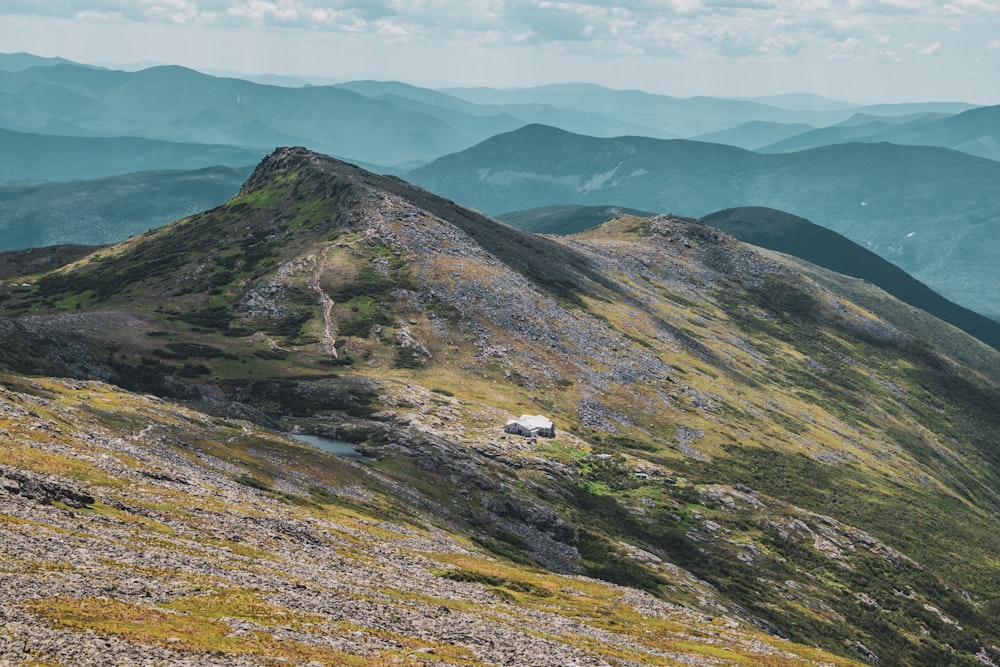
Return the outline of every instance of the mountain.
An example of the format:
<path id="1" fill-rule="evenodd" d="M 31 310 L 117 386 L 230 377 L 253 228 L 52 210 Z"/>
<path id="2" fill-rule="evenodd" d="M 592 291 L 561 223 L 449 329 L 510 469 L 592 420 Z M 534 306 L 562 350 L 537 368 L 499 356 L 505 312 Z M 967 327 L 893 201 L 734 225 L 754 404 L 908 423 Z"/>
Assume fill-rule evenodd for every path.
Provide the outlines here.
<path id="1" fill-rule="evenodd" d="M 660 601 L 647 593 L 577 576 L 563 576 L 490 557 L 460 537 L 433 526 L 434 512 L 398 496 L 389 476 L 323 453 L 281 434 L 240 421 L 223 420 L 149 396 L 134 395 L 105 384 L 3 375 L 0 408 L 5 417 L 0 456 L 0 552 L 4 557 L 1 658 L 16 665 L 44 661 L 50 664 L 355 665 L 427 664 L 564 666 L 570 664 L 734 664 L 742 662 L 848 667 L 859 663 L 762 633 L 722 613 L 705 614 Z M 43 419 L 54 438 L 20 439 Z"/>
<path id="2" fill-rule="evenodd" d="M 1000 260 L 995 242 L 1000 206 L 1000 163 L 941 148 L 859 143 L 829 146 L 790 154 L 759 154 L 718 144 L 626 137 L 602 139 L 572 134 L 542 126 L 531 126 L 493 138 L 465 151 L 442 158 L 407 174 L 408 179 L 440 194 L 491 214 L 559 204 L 590 205 L 614 204 L 649 211 L 668 211 L 698 217 L 729 207 L 764 206 L 790 212 L 839 233 L 888 259 L 946 298 L 994 319 L 1000 318 L 1000 280 L 984 280 L 985 276 L 995 276 Z"/>
<path id="3" fill-rule="evenodd" d="M 182 67 L 159 66 L 133 72 L 98 69 L 74 64 L 50 64 L 12 71 L 0 71 L 0 127 L 16 132 L 84 137 L 136 137 L 183 143 L 270 148 L 276 145 L 309 145 L 358 162 L 407 168 L 473 145 L 489 137 L 534 122 L 551 123 L 575 131 L 611 136 L 627 133 L 674 136 L 657 129 L 591 112 L 559 109 L 541 103 L 483 107 L 438 92 L 394 82 L 354 82 L 332 86 L 265 85 L 241 79 L 215 77 Z M 144 168 L 179 168 L 191 165 L 145 165 L 117 172 L 121 173 Z M 251 162 L 256 162 L 265 153 L 259 150 Z"/>
<path id="4" fill-rule="evenodd" d="M 788 124 L 757 121 L 751 121 L 731 128 L 692 137 L 692 140 L 729 145 L 749 150 L 755 151 L 790 138 L 801 136 L 817 128 L 803 123 Z"/>
<path id="5" fill-rule="evenodd" d="M 784 152 L 802 150 L 847 141 L 890 142 L 899 144 L 937 146 L 949 148 L 989 159 L 1000 160 L 1000 106 L 975 108 L 958 114 L 918 114 L 901 123 L 898 119 L 882 119 L 865 115 L 835 126 L 813 130 L 777 141 L 763 148 L 763 152 Z"/>
<path id="6" fill-rule="evenodd" d="M 481 136 L 474 143 L 498 133 L 528 124 L 538 123 L 588 135 L 610 137 L 628 134 L 661 138 L 677 138 L 674 134 L 657 127 L 624 121 L 615 116 L 571 109 L 565 109 L 546 104 L 532 103 L 490 104 L 477 104 L 445 93 L 398 82 L 364 81 L 355 81 L 336 85 L 372 98 L 389 101 L 402 107 L 422 111 L 445 119 L 454 125 L 450 119 L 457 112 L 472 118 L 485 119 L 491 117 L 517 120 L 517 124 L 482 135 L 483 129 L 477 129 Z"/>
<path id="7" fill-rule="evenodd" d="M 652 217 L 653 213 L 632 209 L 610 206 L 550 206 L 523 211 L 516 211 L 497 215 L 496 219 L 521 230 L 533 233 L 554 234 L 571 234 L 585 230 L 598 225 L 610 219 L 624 215 L 640 217 Z"/>
<path id="8" fill-rule="evenodd" d="M 407 111 L 386 102 L 370 99 L 347 90 L 328 87 L 291 88 L 256 84 L 244 80 L 216 78 L 181 67 L 164 66 L 133 72 L 91 69 L 79 66 L 61 65 L 49 67 L 36 67 L 20 72 L 0 72 L 0 124 L 11 130 L 89 136 L 131 136 L 183 142 L 272 147 L 281 144 L 308 144 L 354 159 L 389 165 L 429 159 L 470 145 L 446 123 L 425 114 Z"/>
<path id="9" fill-rule="evenodd" d="M 885 140 L 886 133 L 890 132 L 899 126 L 901 118 L 883 118 L 866 114 L 856 114 L 844 122 L 829 127 L 808 129 L 799 134 L 789 135 L 777 139 L 769 145 L 758 146 L 756 150 L 767 153 L 786 152 L 793 152 L 841 143 L 864 142 L 876 143 Z M 940 117 L 938 114 L 918 114 L 904 117 L 903 123 L 918 126 Z"/>
<path id="10" fill-rule="evenodd" d="M 62 244 L 101 245 L 116 242 L 223 203 L 237 193 L 252 168 L 210 167 L 196 170 L 148 171 L 96 179 L 22 186 L 0 186 L 0 250 L 6 250 Z"/>
<path id="11" fill-rule="evenodd" d="M 867 281 L 907 304 L 921 309 L 959 328 L 1000 351 L 1000 323 L 961 307 L 945 299 L 895 266 L 870 251 L 834 232 L 782 211 L 759 207 L 743 207 L 721 211 L 702 217 L 704 222 L 725 232 L 744 242 L 785 253 L 838 273 Z"/>
<path id="12" fill-rule="evenodd" d="M 68 651 L 149 661 L 259 662 L 280 657 L 301 663 L 411 660 L 484 664 L 980 664 L 1000 660 L 1000 602 L 993 557 L 1000 547 L 997 377 L 947 358 L 929 341 L 887 323 L 803 272 L 795 261 L 750 247 L 698 221 L 666 215 L 641 220 L 623 217 L 571 238 L 530 236 L 415 186 L 297 148 L 275 150 L 226 204 L 58 266 L 42 257 L 31 274 L 6 276 L 0 294 L 1 439 L 5 632 L 36 659 L 69 661 Z M 292 430 L 357 442 L 366 462 L 338 461 L 282 436 Z M 509 417 L 535 412 L 556 420 L 556 438 L 521 438 L 502 431 Z"/>
<path id="13" fill-rule="evenodd" d="M 694 136 L 730 128 L 749 121 L 762 121 L 780 123 L 805 123 L 823 125 L 838 121 L 850 114 L 845 111 L 815 112 L 790 110 L 749 101 L 702 97 L 683 99 L 636 90 L 614 90 L 595 85 L 583 84 L 556 84 L 531 88 L 504 90 L 485 88 L 449 88 L 441 91 L 477 104 L 544 104 L 564 109 L 574 109 L 608 116 L 669 132 L 677 136 Z"/>
<path id="14" fill-rule="evenodd" d="M 853 109 L 863 106 L 858 104 L 825 98 L 819 95 L 803 93 L 793 93 L 789 94 L 781 94 L 743 98 L 750 101 L 791 110 L 827 111 Z"/>
<path id="15" fill-rule="evenodd" d="M 939 119 L 917 127 L 903 126 L 895 129 L 886 136 L 886 140 L 896 143 L 920 144 L 946 147 L 993 160 L 1000 160 L 1000 105 L 973 109 L 951 116 Z"/>
<path id="16" fill-rule="evenodd" d="M 56 57 L 42 57 L 27 53 L 21 52 L 16 53 L 0 53 L 0 70 L 14 72 L 22 71 L 33 67 L 63 65 L 79 65 L 67 59 Z"/>
<path id="17" fill-rule="evenodd" d="M 746 243 L 780 252 L 806 261 L 799 268 L 821 282 L 835 284 L 835 290 L 847 291 L 851 299 L 894 325 L 906 330 L 917 330 L 949 355 L 973 367 L 993 373 L 1000 373 L 1000 368 L 992 368 L 977 345 L 969 346 L 967 336 L 954 337 L 948 328 L 955 327 L 1000 351 L 1000 323 L 948 301 L 894 265 L 837 233 L 782 211 L 761 207 L 741 207 L 717 212 L 703 217 L 702 221 L 725 232 Z M 652 217 L 652 213 L 607 206 L 551 206 L 504 214 L 497 218 L 519 229 L 533 233 L 568 235 L 584 232 L 611 219 L 626 216 L 633 218 Z M 935 317 L 916 321 L 909 317 L 910 309 L 899 309 L 900 303 L 921 309 Z M 844 277 L 852 277 L 870 283 L 875 290 L 860 290 Z M 883 291 L 895 298 L 887 300 L 881 297 Z M 817 271 L 823 267 L 836 275 Z"/>
<path id="18" fill-rule="evenodd" d="M 515 104 L 536 103 L 600 114 L 669 132 L 682 137 L 693 137 L 731 128 L 750 121 L 789 124 L 803 123 L 819 127 L 840 122 L 859 112 L 883 116 L 895 116 L 921 112 L 957 113 L 971 109 L 976 105 L 960 103 L 924 103 L 853 106 L 849 105 L 836 109 L 786 108 L 787 101 L 779 99 L 773 104 L 754 101 L 700 96 L 684 99 L 634 90 L 614 90 L 591 84 L 555 84 L 537 87 L 505 90 L 486 88 L 448 88 L 441 91 L 477 104 Z"/>
<path id="19" fill-rule="evenodd" d="M 213 166 L 240 167 L 256 164 L 267 151 L 229 146 L 171 142 L 129 137 L 86 137 L 25 133 L 0 129 L 0 151 L 15 158 L 0 161 L 0 182 L 19 183 L 89 179 L 146 170 L 190 170 Z"/>

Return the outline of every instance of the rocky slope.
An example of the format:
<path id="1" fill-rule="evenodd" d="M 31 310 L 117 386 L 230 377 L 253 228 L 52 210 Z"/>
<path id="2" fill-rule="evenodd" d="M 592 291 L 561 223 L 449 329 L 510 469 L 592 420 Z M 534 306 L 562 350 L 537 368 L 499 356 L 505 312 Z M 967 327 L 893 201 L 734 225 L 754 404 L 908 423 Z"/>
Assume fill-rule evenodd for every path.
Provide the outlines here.
<path id="1" fill-rule="evenodd" d="M 26 379 L 1 377 L 0 552 L 0 661 L 4 664 L 89 665 L 123 664 L 220 665 L 392 665 L 731 665 L 760 660 L 774 664 L 850 664 L 844 660 L 770 637 L 721 614 L 711 615 L 661 601 L 646 593 L 574 576 L 557 576 L 500 562 L 430 524 L 427 512 L 392 497 L 392 485 L 381 476 L 242 422 L 221 422 L 155 399 L 130 395 L 100 383 Z"/>
<path id="2" fill-rule="evenodd" d="M 10 279 L 0 302 L 5 317 L 0 365 L 11 371 L 110 381 L 130 392 L 8 376 L 17 400 L 88 406 L 92 417 L 64 416 L 61 423 L 106 430 L 124 450 L 86 452 L 96 466 L 107 453 L 126 467 L 191 480 L 173 504 L 150 490 L 154 519 L 187 536 L 186 521 L 228 540 L 242 529 L 215 527 L 262 511 L 291 524 L 283 539 L 247 528 L 251 559 L 231 570 L 250 573 L 259 561 L 274 579 L 262 586 L 246 574 L 238 591 L 160 590 L 155 566 L 133 576 L 155 592 L 140 610 L 126 593 L 106 593 L 120 608 L 121 624 L 101 625 L 107 611 L 79 612 L 65 599 L 100 597 L 92 590 L 65 588 L 12 606 L 19 623 L 42 617 L 53 632 L 93 630 L 103 637 L 180 651 L 222 650 L 221 661 L 249 654 L 334 662 L 350 658 L 272 649 L 274 605 L 293 618 L 281 639 L 313 645 L 327 610 L 292 605 L 288 582 L 301 581 L 317 600 L 344 584 L 345 568 L 376 567 L 360 598 L 414 603 L 408 615 L 380 606 L 395 627 L 375 629 L 408 637 L 420 617 L 431 626 L 441 597 L 471 614 L 461 656 L 439 646 L 453 637 L 429 631 L 437 661 L 521 664 L 534 660 L 499 649 L 556 640 L 553 664 L 696 664 L 879 661 L 883 664 L 982 664 L 998 660 L 997 583 L 991 557 L 1000 547 L 997 380 L 944 357 L 916 335 L 888 324 L 802 273 L 780 256 L 765 255 L 693 219 L 623 217 L 576 237 L 558 239 L 526 235 L 394 178 L 380 177 L 302 149 L 280 149 L 266 159 L 228 204 L 94 253 L 61 268 Z M 368 463 L 340 463 L 274 435 L 273 428 L 335 436 L 360 444 Z M 503 613 L 432 587 L 425 568 L 449 570 L 447 563 L 462 571 L 449 577 L 491 586 Z M 556 419 L 556 439 L 526 440 L 501 433 L 508 416 L 537 411 Z M 356 528 L 348 562 L 327 565 L 317 554 L 307 567 L 322 580 L 312 588 L 294 554 L 327 553 L 344 520 Z M 220 636 L 257 637 L 234 645 L 219 637 L 187 638 L 171 624 L 175 613 L 208 614 Z M 384 532 L 416 534 L 423 565 L 389 566 L 397 549 Z M 102 478 L 107 492 L 90 483 L 79 491 L 104 504 L 140 490 Z M 174 468 L 153 457 L 163 422 L 171 425 L 167 443 L 188 458 Z M 7 455 L 13 485 L 31 487 L 30 474 L 67 469 L 62 462 L 42 471 Z M 5 426 L 12 442 L 38 452 L 48 440 Z M 695 637 L 698 622 L 716 617 L 722 645 Z M 377 648 L 381 658 L 411 660 L 415 645 L 393 636 L 405 648 Z M 160 636 L 139 635 L 129 623 L 153 613 Z M 90 513 L 54 499 L 82 532 Z M 523 633 L 485 639 L 483 624 Z M 778 642 L 777 636 L 837 654 L 837 658 Z M 557 630 L 558 616 L 580 623 L 576 634 Z M 73 390 L 119 397 L 70 400 Z M 687 628 L 685 638 L 662 640 L 666 628 Z M 45 549 L 25 543 L 23 561 Z M 628 611 L 649 603 L 662 611 Z"/>
<path id="3" fill-rule="evenodd" d="M 948 299 L 997 320 L 1000 294 L 994 291 L 996 266 L 1000 266 L 993 241 L 998 221 L 1000 163 L 941 148 L 880 143 L 856 143 L 825 146 L 794 153 L 760 154 L 727 146 L 692 141 L 647 139 L 642 137 L 592 138 L 535 125 L 490 138 L 478 145 L 408 172 L 407 178 L 442 195 L 491 214 L 557 204 L 614 205 L 662 213 L 701 216 L 730 207 L 767 206 L 800 216 L 849 238 L 895 264 Z"/>

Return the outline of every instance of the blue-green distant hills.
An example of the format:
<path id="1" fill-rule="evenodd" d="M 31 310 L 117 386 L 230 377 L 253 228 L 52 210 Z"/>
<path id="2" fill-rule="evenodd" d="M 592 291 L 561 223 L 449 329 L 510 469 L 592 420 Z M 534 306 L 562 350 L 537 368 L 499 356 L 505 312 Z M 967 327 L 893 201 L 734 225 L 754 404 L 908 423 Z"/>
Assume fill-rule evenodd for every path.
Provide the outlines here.
<path id="1" fill-rule="evenodd" d="M 0 72 L 0 126 L 19 131 L 94 136 L 133 136 L 176 141 L 272 148 L 277 145 L 307 144 L 324 151 L 357 159 L 388 165 L 417 160 L 424 160 L 468 146 L 471 142 L 442 120 L 341 89 L 326 86 L 295 88 L 262 85 L 242 80 L 213 77 L 180 67 L 166 66 L 131 72 L 94 69 L 73 65 L 57 65 L 12 72 Z"/>
<path id="2" fill-rule="evenodd" d="M 840 233 L 889 260 L 952 301 L 992 317 L 1000 313 L 1000 163 L 944 148 L 873 143 L 841 144 L 788 154 L 760 154 L 719 144 L 634 137 L 599 139 L 536 125 L 495 137 L 465 151 L 444 157 L 409 173 L 408 178 L 428 189 L 491 214 L 559 204 L 613 205 L 700 217 L 721 209 L 745 206 L 765 206 L 789 212 Z"/>
<path id="3" fill-rule="evenodd" d="M 147 170 L 189 170 L 214 166 L 247 167 L 257 163 L 266 153 L 265 151 L 231 146 L 172 142 L 132 137 L 88 137 L 27 133 L 0 129 L 0 153 L 6 157 L 0 160 L 0 182 L 15 183 L 28 183 L 36 181 L 65 181 L 94 178 Z"/>
<path id="4" fill-rule="evenodd" d="M 839 143 L 858 141 L 865 142 L 889 142 L 899 144 L 936 146 L 950 148 L 970 154 L 1000 161 L 1000 105 L 972 109 L 955 115 L 943 114 L 917 114 L 915 118 L 902 123 L 875 117 L 867 117 L 864 122 L 844 123 L 824 128 L 810 130 L 803 133 L 777 140 L 771 145 L 758 147 L 764 152 L 785 152 L 802 150 Z"/>
<path id="5" fill-rule="evenodd" d="M 486 88 L 433 90 L 393 81 L 353 81 L 332 86 L 268 85 L 245 79 L 213 76 L 182 67 L 158 66 L 130 73 L 26 54 L 0 54 L 0 127 L 21 132 L 78 136 L 129 136 L 189 143 L 218 144 L 268 150 L 278 145 L 302 145 L 353 161 L 401 169 L 465 149 L 494 135 L 538 123 L 592 136 L 698 137 L 755 149 L 846 121 L 861 113 L 883 120 L 911 114 L 956 115 L 976 107 L 963 103 L 926 103 L 862 106 L 805 96 L 784 96 L 751 100 L 699 97 L 684 99 L 634 90 L 615 90 L 588 84 L 562 84 L 512 90 Z M 928 143 L 963 149 L 964 144 L 979 150 L 976 137 L 956 140 L 954 147 L 943 138 L 928 142 L 917 136 L 904 138 L 906 143 Z"/>
<path id="6" fill-rule="evenodd" d="M 845 121 L 857 113 L 866 113 L 881 117 L 891 117 L 915 113 L 932 113 L 955 114 L 976 107 L 965 103 L 911 103 L 861 106 L 835 102 L 814 96 L 778 96 L 754 100 L 705 97 L 680 98 L 637 90 L 615 90 L 592 84 L 553 84 L 539 87 L 505 90 L 486 88 L 452 88 L 441 91 L 477 104 L 543 104 L 600 114 L 652 127 L 668 130 L 679 137 L 693 137 L 731 128 L 752 121 L 772 123 L 806 123 L 816 127 L 827 126 Z"/>
<path id="7" fill-rule="evenodd" d="M 0 251 L 61 244 L 99 245 L 120 241 L 132 235 L 156 228 L 197 212 L 220 205 L 236 194 L 253 167 L 236 168 L 218 166 L 194 170 L 150 171 L 67 182 L 0 186 Z"/>

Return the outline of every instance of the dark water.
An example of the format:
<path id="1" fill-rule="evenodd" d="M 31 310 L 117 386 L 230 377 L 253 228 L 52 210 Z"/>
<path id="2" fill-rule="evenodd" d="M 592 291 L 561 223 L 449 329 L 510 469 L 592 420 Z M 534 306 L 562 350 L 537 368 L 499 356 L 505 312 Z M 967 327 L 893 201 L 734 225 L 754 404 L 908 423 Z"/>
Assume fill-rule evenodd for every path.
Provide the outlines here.
<path id="1" fill-rule="evenodd" d="M 303 442 L 310 444 L 324 451 L 344 458 L 361 461 L 371 459 L 364 456 L 355 449 L 355 444 L 345 441 L 322 436 L 291 433 L 291 437 Z"/>

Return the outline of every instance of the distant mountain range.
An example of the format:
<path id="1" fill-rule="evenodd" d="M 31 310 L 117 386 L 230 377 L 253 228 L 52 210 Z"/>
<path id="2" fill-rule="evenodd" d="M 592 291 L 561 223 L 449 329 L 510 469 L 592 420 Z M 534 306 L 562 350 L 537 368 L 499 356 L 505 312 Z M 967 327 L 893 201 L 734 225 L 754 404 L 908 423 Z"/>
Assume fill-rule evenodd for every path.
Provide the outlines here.
<path id="1" fill-rule="evenodd" d="M 223 144 L 269 148 L 279 144 L 307 144 L 331 153 L 381 164 L 394 164 L 427 159 L 465 147 L 489 135 L 465 137 L 442 120 L 342 89 L 327 87 L 286 88 L 262 85 L 236 79 L 220 79 L 179 67 L 157 67 L 137 72 L 124 72 L 94 69 L 73 65 L 56 65 L 0 74 L 0 125 L 17 131 L 86 136 L 137 136 L 174 141 Z"/>
<path id="2" fill-rule="evenodd" d="M 0 251 L 60 244 L 100 245 L 120 241 L 128 237 L 169 223 L 199 211 L 218 206 L 236 194 L 252 167 L 236 168 L 218 166 L 194 170 L 148 171 L 89 180 L 16 186 L 12 185 L 0 186 Z"/>
<path id="3" fill-rule="evenodd" d="M 797 137 L 817 128 L 805 123 L 780 123 L 764 121 L 750 121 L 732 128 L 716 131 L 691 138 L 694 140 L 728 145 L 755 151 L 787 139 Z"/>
<path id="4" fill-rule="evenodd" d="M 731 128 L 750 121 L 762 121 L 776 123 L 804 123 L 815 126 L 825 126 L 843 121 L 857 113 L 867 113 L 880 116 L 894 116 L 918 112 L 959 113 L 976 107 L 966 103 L 928 103 L 856 106 L 840 103 L 827 104 L 815 103 L 823 98 L 808 97 L 813 103 L 805 103 L 801 96 L 766 98 L 767 104 L 756 101 L 707 97 L 678 98 L 635 90 L 614 90 L 591 84 L 554 84 L 540 87 L 505 90 L 489 88 L 448 88 L 441 91 L 477 104 L 512 104 L 539 103 L 597 113 L 639 124 L 668 130 L 681 137 L 692 137 Z"/>
<path id="5" fill-rule="evenodd" d="M 764 155 L 711 143 L 631 137 L 597 139 L 536 125 L 498 136 L 465 151 L 445 157 L 411 172 L 407 177 L 426 188 L 491 214 L 557 204 L 614 205 L 700 217 L 721 209 L 742 206 L 765 206 L 787 211 L 838 232 L 893 262 L 944 296 L 975 311 L 994 317 L 1000 315 L 1000 250 L 995 243 L 1000 217 L 1000 163 L 941 148 L 858 143 L 829 146 L 796 153 Z"/>
<path id="6" fill-rule="evenodd" d="M 81 64 L 59 57 L 43 57 L 23 52 L 17 53 L 0 53 L 0 71 L 19 72 L 34 67 L 61 65 L 79 65 Z"/>
<path id="7" fill-rule="evenodd" d="M 407 109 L 424 113 L 440 118 L 465 131 L 470 136 L 483 134 L 484 127 L 488 127 L 489 136 L 533 123 L 539 123 L 593 136 L 609 137 L 627 135 L 651 136 L 661 138 L 676 138 L 676 134 L 662 127 L 625 121 L 610 115 L 540 103 L 478 104 L 445 93 L 398 82 L 354 81 L 336 85 L 336 87 L 350 90 L 371 98 L 386 101 Z"/>
<path id="8" fill-rule="evenodd" d="M 465 149 L 494 135 L 536 122 L 591 136 L 610 137 L 629 135 L 662 138 L 693 137 L 755 149 L 774 145 L 810 130 L 842 123 L 859 114 L 885 119 L 912 114 L 957 114 L 976 107 L 962 103 L 931 103 L 859 106 L 801 94 L 747 100 L 700 97 L 683 99 L 631 90 L 615 90 L 588 84 L 566 84 L 511 90 L 485 88 L 433 90 L 398 82 L 356 81 L 329 86 L 310 86 L 280 77 L 249 80 L 212 76 L 180 67 L 159 66 L 128 73 L 26 54 L 0 54 L 0 126 L 15 131 L 80 136 L 132 136 L 188 143 L 222 144 L 270 150 L 274 145 L 304 145 L 357 162 L 396 170 Z M 988 120 L 979 134 L 959 133 L 951 140 L 947 129 L 931 128 L 935 134 L 926 141 L 916 127 L 887 140 L 947 146 L 992 158 L 994 138 Z M 267 85 L 258 81 L 272 81 L 286 85 Z"/>
<path id="9" fill-rule="evenodd" d="M 860 115 L 834 126 L 810 130 L 777 141 L 770 145 L 757 147 L 764 152 L 789 152 L 848 142 L 888 142 L 897 144 L 939 146 L 994 160 L 1000 160 L 1000 105 L 972 109 L 955 115 L 943 114 L 919 113 L 914 117 L 894 118 L 889 119 Z"/>
<path id="10" fill-rule="evenodd" d="M 563 84 L 513 90 L 479 89 L 432 90 L 397 82 L 354 81 L 330 86 L 285 87 L 211 76 L 173 65 L 123 72 L 25 54 L 0 54 L 0 147 L 9 158 L 0 162 L 0 182 L 86 179 L 144 171 L 249 165 L 276 145 L 302 145 L 344 158 L 378 173 L 408 174 L 425 186 L 493 213 L 558 204 L 613 205 L 647 211 L 675 211 L 697 216 L 731 206 L 762 205 L 792 212 L 842 233 L 887 258 L 951 298 L 982 312 L 997 315 L 996 288 L 982 286 L 962 266 L 995 266 L 999 258 L 987 228 L 996 224 L 996 162 L 978 164 L 954 153 L 887 145 L 883 142 L 936 145 L 988 158 L 998 158 L 998 107 L 978 108 L 964 103 L 926 103 L 862 106 L 802 94 L 755 99 L 679 98 L 584 84 Z M 765 156 L 702 142 L 665 143 L 662 138 L 692 136 L 770 153 Z M 136 223 L 123 221 L 123 234 Z M 539 123 L 564 130 L 540 130 Z"/>

